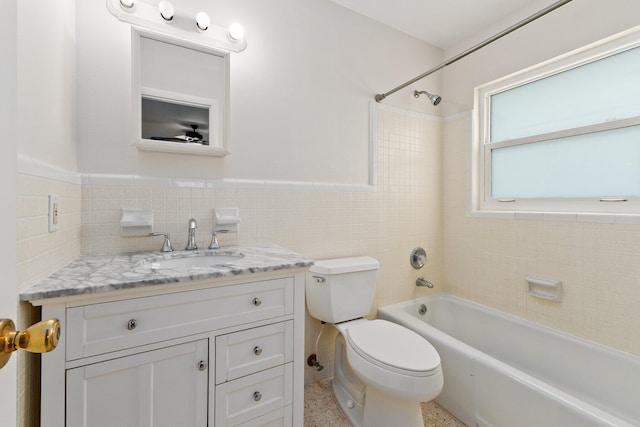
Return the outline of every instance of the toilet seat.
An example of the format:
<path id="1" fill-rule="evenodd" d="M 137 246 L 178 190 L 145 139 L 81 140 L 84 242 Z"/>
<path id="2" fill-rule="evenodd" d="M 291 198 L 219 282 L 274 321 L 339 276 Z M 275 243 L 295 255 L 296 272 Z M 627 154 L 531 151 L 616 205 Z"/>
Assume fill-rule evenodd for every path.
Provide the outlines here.
<path id="1" fill-rule="evenodd" d="M 383 369 L 413 377 L 427 377 L 440 373 L 440 357 L 436 350 L 426 339 L 414 332 L 400 325 L 380 319 L 370 321 L 360 322 L 346 329 L 346 341 L 358 355 L 367 361 Z"/>

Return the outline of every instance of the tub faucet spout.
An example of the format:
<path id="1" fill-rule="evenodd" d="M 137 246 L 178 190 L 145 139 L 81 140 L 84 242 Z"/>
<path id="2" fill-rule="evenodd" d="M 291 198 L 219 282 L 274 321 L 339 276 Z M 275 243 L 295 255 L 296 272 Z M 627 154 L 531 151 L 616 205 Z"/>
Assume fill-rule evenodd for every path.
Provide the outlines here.
<path id="1" fill-rule="evenodd" d="M 430 288 L 433 288 L 434 285 L 430 282 L 422 277 L 419 277 L 416 281 L 416 285 L 419 286 Z"/>
<path id="2" fill-rule="evenodd" d="M 197 227 L 196 219 L 192 218 L 190 218 L 188 224 L 188 242 L 186 248 L 185 246 L 185 250 L 197 250 L 198 248 L 195 241 L 195 231 Z"/>

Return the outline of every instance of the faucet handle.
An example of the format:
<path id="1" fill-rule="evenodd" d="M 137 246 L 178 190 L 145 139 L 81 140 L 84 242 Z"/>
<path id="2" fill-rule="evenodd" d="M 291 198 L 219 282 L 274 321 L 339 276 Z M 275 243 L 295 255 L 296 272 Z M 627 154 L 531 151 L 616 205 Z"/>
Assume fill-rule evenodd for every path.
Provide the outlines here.
<path id="1" fill-rule="evenodd" d="M 161 249 L 161 252 L 172 252 L 173 250 L 170 239 L 170 235 L 167 233 L 153 232 L 148 234 L 150 235 L 148 236 L 164 236 L 165 239 L 163 245 Z"/>
<path id="2" fill-rule="evenodd" d="M 219 249 L 220 247 L 220 245 L 217 239 L 217 236 L 215 230 L 212 234 L 212 238 L 210 244 L 208 248 L 211 249 Z"/>

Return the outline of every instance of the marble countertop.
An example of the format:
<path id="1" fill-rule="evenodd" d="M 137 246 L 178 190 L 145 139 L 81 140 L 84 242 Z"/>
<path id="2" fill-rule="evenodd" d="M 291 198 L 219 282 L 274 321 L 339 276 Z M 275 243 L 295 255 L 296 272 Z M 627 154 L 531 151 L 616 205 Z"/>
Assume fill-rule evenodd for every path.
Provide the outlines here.
<path id="1" fill-rule="evenodd" d="M 32 301 L 50 298 L 102 292 L 170 283 L 183 282 L 256 273 L 307 267 L 313 265 L 313 260 L 273 244 L 257 244 L 246 246 L 230 246 L 215 250 L 179 251 L 170 253 L 150 252 L 117 255 L 85 256 L 78 259 L 27 289 L 20 294 L 20 301 Z M 178 269 L 158 268 L 156 263 L 163 259 L 204 256 L 209 254 L 242 256 L 222 264 L 204 268 Z"/>

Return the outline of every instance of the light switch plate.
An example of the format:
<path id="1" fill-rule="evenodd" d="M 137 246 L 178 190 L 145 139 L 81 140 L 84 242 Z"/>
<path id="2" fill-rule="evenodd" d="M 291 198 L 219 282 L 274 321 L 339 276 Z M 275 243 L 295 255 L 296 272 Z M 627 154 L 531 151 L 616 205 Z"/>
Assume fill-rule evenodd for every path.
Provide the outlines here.
<path id="1" fill-rule="evenodd" d="M 55 231 L 59 229 L 59 197 L 56 195 L 48 195 L 48 231 L 51 232 Z"/>

